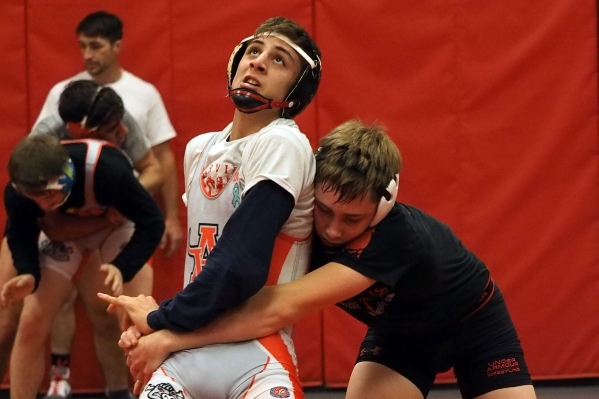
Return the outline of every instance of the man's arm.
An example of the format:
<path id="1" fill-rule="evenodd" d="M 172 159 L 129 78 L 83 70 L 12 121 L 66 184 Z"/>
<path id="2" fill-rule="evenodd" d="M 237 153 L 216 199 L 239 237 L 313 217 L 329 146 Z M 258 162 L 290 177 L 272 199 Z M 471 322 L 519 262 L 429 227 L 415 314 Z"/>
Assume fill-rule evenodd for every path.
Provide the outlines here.
<path id="1" fill-rule="evenodd" d="M 40 270 L 38 246 L 38 239 L 41 229 L 38 221 L 44 214 L 38 206 L 31 200 L 17 194 L 10 181 L 5 188 L 4 193 L 4 203 L 7 217 L 6 230 L 7 243 L 12 255 L 14 267 L 17 269 L 17 275 L 30 274 L 35 278 L 35 288 L 37 288 L 41 277 Z"/>
<path id="2" fill-rule="evenodd" d="M 165 211 L 165 235 L 161 244 L 161 249 L 165 249 L 166 245 L 170 245 L 165 255 L 170 256 L 178 249 L 182 241 L 182 231 L 179 216 L 179 191 L 176 167 L 175 162 L 175 158 L 170 145 L 170 140 L 151 147 L 159 162 L 165 177 L 160 192 L 163 200 Z"/>
<path id="3" fill-rule="evenodd" d="M 151 193 L 156 193 L 162 186 L 164 182 L 164 176 L 163 171 L 158 160 L 151 149 L 140 159 L 134 163 L 134 167 L 137 172 L 139 172 L 139 181 L 143 187 L 147 189 Z"/>
<path id="4" fill-rule="evenodd" d="M 354 296 L 371 286 L 375 281 L 350 268 L 338 263 L 329 263 L 292 282 L 264 287 L 240 306 L 227 312 L 206 326 L 191 332 L 179 332 L 168 330 L 160 330 L 154 334 L 160 334 L 160 340 L 153 340 L 153 344 L 161 346 L 156 350 L 161 353 L 169 353 L 211 344 L 235 342 L 258 338 L 269 335 L 295 322 L 304 316 Z M 100 297 L 111 303 L 123 307 L 125 311 L 136 308 L 140 299 L 127 297 L 113 298 L 104 295 Z M 137 326 L 142 332 L 147 327 Z"/>
<path id="5" fill-rule="evenodd" d="M 169 344 L 173 347 L 171 352 L 210 344 L 234 342 L 258 338 L 269 335 L 285 327 L 294 323 L 302 317 L 357 295 L 372 285 L 375 281 L 339 263 L 328 263 L 320 268 L 307 274 L 299 279 L 288 283 L 265 287 L 241 306 L 223 315 L 207 326 L 194 332 L 188 333 L 171 332 L 174 338 Z"/>
<path id="6" fill-rule="evenodd" d="M 132 161 L 135 168 L 140 174 L 139 179 L 143 186 L 152 193 L 158 192 L 164 182 L 164 173 L 157 158 L 153 152 L 149 143 L 144 136 L 140 126 L 126 110 L 123 118 L 123 122 L 127 128 L 128 132 L 121 146 L 122 150 L 127 154 Z"/>
<path id="7" fill-rule="evenodd" d="M 133 174 L 130 164 L 124 155 L 116 148 L 104 145 L 95 171 L 94 188 L 97 200 L 102 205 L 112 207 L 122 215 L 133 222 L 135 226 L 134 232 L 129 241 L 112 262 L 122 273 L 124 282 L 128 282 L 152 255 L 159 243 L 164 231 L 164 219 L 154 199 Z"/>

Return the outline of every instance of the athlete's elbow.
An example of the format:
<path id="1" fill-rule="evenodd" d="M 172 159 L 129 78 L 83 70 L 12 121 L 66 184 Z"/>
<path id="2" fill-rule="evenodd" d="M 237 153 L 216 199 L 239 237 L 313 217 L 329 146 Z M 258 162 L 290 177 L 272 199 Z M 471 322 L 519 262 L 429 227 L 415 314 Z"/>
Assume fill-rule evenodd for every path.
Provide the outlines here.
<path id="1" fill-rule="evenodd" d="M 291 303 L 281 303 L 275 306 L 268 306 L 265 317 L 266 323 L 268 326 L 268 333 L 273 333 L 293 324 L 299 319 L 301 312 Z"/>

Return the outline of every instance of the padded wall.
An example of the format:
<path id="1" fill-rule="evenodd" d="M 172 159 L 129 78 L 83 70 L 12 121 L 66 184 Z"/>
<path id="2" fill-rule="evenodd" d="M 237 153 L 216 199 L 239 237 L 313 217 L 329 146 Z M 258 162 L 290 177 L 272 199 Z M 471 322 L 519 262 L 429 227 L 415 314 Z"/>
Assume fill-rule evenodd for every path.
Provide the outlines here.
<path id="1" fill-rule="evenodd" d="M 10 151 L 27 131 L 27 101 L 28 97 L 26 65 L 25 7 L 22 0 L 8 0 L 0 3 L 0 20 L 3 24 L 2 35 L 0 35 L 0 69 L 2 73 L 0 77 L 0 135 L 4 144 L 0 150 L 0 187 L 4 188 L 9 179 L 6 168 Z M 0 222 L 3 227 L 7 216 L 3 205 L 0 210 Z M 0 374 L 0 383 L 3 378 Z M 11 23 L 3 23 L 8 20 Z"/>
<path id="2" fill-rule="evenodd" d="M 0 79 L 0 124 L 6 144 L 0 150 L 0 163 L 5 165 L 13 145 L 29 130 L 51 86 L 83 68 L 74 31 L 79 19 L 100 7 L 120 15 L 125 25 L 122 66 L 158 86 L 179 136 L 172 142 L 180 165 L 186 142 L 201 132 L 219 130 L 229 122 L 233 108 L 225 96 L 226 64 L 233 47 L 267 17 L 281 14 L 296 20 L 314 35 L 323 53 L 323 81 L 315 102 L 297 120 L 313 144 L 333 127 L 351 117 L 384 123 L 405 157 L 399 200 L 416 205 L 448 223 L 488 265 L 504 293 L 522 340 L 534 379 L 599 376 L 599 249 L 598 158 L 596 9 L 594 0 L 565 0 L 556 4 L 540 0 L 491 2 L 426 0 L 421 2 L 382 0 L 376 2 L 315 0 L 270 1 L 267 8 L 247 1 L 224 6 L 222 1 L 160 0 L 140 3 L 135 2 L 79 0 L 75 8 L 70 0 L 4 0 L 0 5 L 0 16 L 4 26 L 0 46 L 4 54 Z M 301 378 L 308 385 L 345 386 L 365 328 L 333 307 L 299 322 L 296 331 Z M 79 328 L 73 362 L 74 388 L 79 391 L 102 391 L 103 385 L 98 366 L 88 361 L 94 358 L 89 327 L 83 311 L 78 310 Z M 183 250 L 167 260 L 159 252 L 155 260 L 156 298 L 165 299 L 181 287 Z M 451 373 L 444 373 L 438 381 L 451 381 Z M 5 168 L 1 168 L 0 181 L 7 182 Z"/>
<path id="3" fill-rule="evenodd" d="M 1 153 L 2 165 L 0 176 L 0 184 L 4 187 L 8 180 L 5 166 L 8 160 L 8 152 L 27 131 L 27 101 L 28 97 L 27 84 L 27 76 L 24 72 L 26 65 L 26 58 L 25 17 L 24 8 L 22 0 L 8 0 L 0 4 L 0 21 L 11 21 L 11 24 L 5 24 L 2 35 L 0 35 L 0 50 L 3 55 L 0 59 L 0 68 L 3 72 L 0 78 L 0 122 L 1 136 L 3 140 L 3 149 Z M 5 211 L 3 206 L 0 213 L 2 224 L 5 220 Z"/>
<path id="4" fill-rule="evenodd" d="M 599 373 L 598 309 L 599 275 L 597 245 L 597 66 L 595 2 L 521 2 L 435 1 L 415 2 L 387 1 L 316 2 L 316 24 L 327 68 L 323 88 L 319 95 L 319 114 L 322 134 L 345 119 L 356 116 L 386 124 L 404 156 L 399 200 L 417 205 L 448 223 L 487 264 L 504 293 L 521 338 L 532 374 L 536 379 L 593 376 Z M 337 309 L 325 312 L 325 382 L 330 385 L 346 384 L 356 352 L 344 356 L 361 341 L 361 336 L 347 333 L 362 328 Z M 450 373 L 439 376 L 439 381 L 453 380 Z"/>

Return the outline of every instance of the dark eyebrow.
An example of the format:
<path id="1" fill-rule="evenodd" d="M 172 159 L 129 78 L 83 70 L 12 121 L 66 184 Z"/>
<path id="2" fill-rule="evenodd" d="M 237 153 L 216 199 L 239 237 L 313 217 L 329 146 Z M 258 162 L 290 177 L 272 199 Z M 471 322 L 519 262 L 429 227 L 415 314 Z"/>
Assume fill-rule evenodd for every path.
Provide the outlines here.
<path id="1" fill-rule="evenodd" d="M 295 60 L 292 54 L 285 47 L 278 45 L 274 45 L 275 49 L 285 54 L 289 57 L 290 61 L 295 63 Z M 256 39 L 253 39 L 249 42 L 248 47 L 252 44 L 254 43 L 258 43 L 259 44 L 264 45 L 264 41 L 259 38 L 254 38 Z"/>
<path id="2" fill-rule="evenodd" d="M 282 46 L 275 46 L 275 50 L 276 49 L 282 52 L 288 56 L 291 61 L 291 62 L 295 62 L 295 60 L 293 56 L 287 49 Z"/>
<path id="3" fill-rule="evenodd" d="M 82 40 L 78 40 L 79 44 L 82 45 L 89 45 L 100 44 L 100 42 L 97 38 L 93 38 L 93 39 L 86 42 L 87 41 Z"/>

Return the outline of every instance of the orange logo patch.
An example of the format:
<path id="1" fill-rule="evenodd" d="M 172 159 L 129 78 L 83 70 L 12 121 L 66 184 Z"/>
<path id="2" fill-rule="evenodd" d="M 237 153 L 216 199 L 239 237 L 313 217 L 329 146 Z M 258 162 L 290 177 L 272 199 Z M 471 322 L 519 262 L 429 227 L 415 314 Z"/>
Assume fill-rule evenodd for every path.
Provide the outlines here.
<path id="1" fill-rule="evenodd" d="M 285 387 L 281 387 L 279 386 L 280 387 L 271 388 L 270 390 L 270 394 L 272 397 L 279 398 L 289 398 L 290 394 L 289 390 Z"/>
<path id="2" fill-rule="evenodd" d="M 200 184 L 202 191 L 207 198 L 217 198 L 231 180 L 235 180 L 236 174 L 238 167 L 237 165 L 227 164 L 212 164 L 202 170 L 200 178 Z"/>

